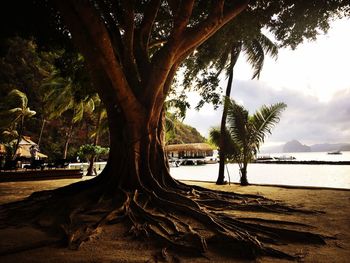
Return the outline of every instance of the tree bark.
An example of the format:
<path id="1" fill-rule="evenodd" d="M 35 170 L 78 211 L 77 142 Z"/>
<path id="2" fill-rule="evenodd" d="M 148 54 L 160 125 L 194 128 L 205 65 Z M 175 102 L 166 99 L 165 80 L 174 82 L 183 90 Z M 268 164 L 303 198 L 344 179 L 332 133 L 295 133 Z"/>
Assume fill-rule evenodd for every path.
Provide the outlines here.
<path id="1" fill-rule="evenodd" d="M 246 186 L 249 185 L 247 178 L 247 163 L 243 163 L 243 167 L 244 168 L 240 169 L 241 178 L 240 176 L 240 183 L 242 186 Z"/>
<path id="2" fill-rule="evenodd" d="M 39 136 L 38 143 L 37 142 L 38 149 L 40 147 L 40 143 L 41 143 L 42 136 L 46 121 L 45 118 L 42 118 L 42 124 Z"/>

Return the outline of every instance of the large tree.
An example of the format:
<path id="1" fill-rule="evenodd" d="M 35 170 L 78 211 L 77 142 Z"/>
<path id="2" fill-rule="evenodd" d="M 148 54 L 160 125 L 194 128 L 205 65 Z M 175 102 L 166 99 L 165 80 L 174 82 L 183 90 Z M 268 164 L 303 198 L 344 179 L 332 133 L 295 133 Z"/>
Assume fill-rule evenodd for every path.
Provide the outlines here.
<path id="1" fill-rule="evenodd" d="M 61 14 L 53 16 L 60 22 L 62 17 L 67 28 L 60 26 L 73 40 L 76 46 L 85 58 L 95 87 L 107 110 L 110 132 L 110 156 L 106 167 L 99 177 L 63 188 L 34 195 L 29 199 L 17 205 L 14 215 L 8 222 L 14 223 L 20 220 L 37 221 L 46 227 L 59 226 L 66 232 L 69 247 L 77 247 L 105 223 L 125 222 L 131 226 L 131 232 L 138 236 L 143 234 L 154 236 L 176 248 L 188 250 L 194 253 L 203 253 L 208 246 L 227 250 L 238 256 L 253 258 L 263 255 L 294 258 L 265 244 L 275 242 L 279 239 L 291 241 L 303 241 L 306 237 L 309 242 L 323 243 L 321 236 L 312 233 L 277 227 L 265 224 L 272 221 L 257 220 L 253 223 L 217 211 L 218 207 L 279 212 L 296 211 L 265 198 L 257 196 L 232 194 L 188 186 L 170 177 L 163 146 L 163 105 L 178 67 L 183 60 L 224 25 L 235 18 L 247 7 L 248 1 L 163 1 L 159 0 L 139 1 L 92 1 L 56 0 L 56 4 Z M 272 19 L 276 28 L 286 27 L 274 18 L 283 18 L 284 14 L 291 15 L 291 24 L 302 9 L 304 1 L 294 5 L 288 1 L 254 1 L 248 8 L 256 11 L 256 17 Z M 344 3 L 324 1 L 326 5 L 314 10 L 337 11 Z M 93 222 L 83 221 L 86 214 L 100 218 Z M 19 217 L 18 205 L 25 212 Z M 320 21 L 328 21 L 328 17 L 321 17 Z M 306 12 L 301 12 L 301 20 Z M 305 11 L 310 9 L 307 3 Z"/>
<path id="2" fill-rule="evenodd" d="M 163 187 L 178 187 L 178 183 L 173 180 L 169 174 L 163 148 L 163 106 L 177 68 L 184 58 L 213 34 L 221 27 L 240 13 L 247 5 L 247 1 L 236 1 L 232 4 L 221 1 L 210 3 L 196 3 L 192 1 L 179 2 L 175 1 L 152 1 L 139 3 L 133 2 L 82 1 L 78 3 L 74 1 L 57 1 L 57 5 L 77 47 L 85 57 L 96 88 L 107 109 L 111 134 L 110 157 L 113 161 L 109 163 L 102 177 L 106 180 L 115 183 L 124 189 L 134 189 L 141 188 L 156 189 L 165 194 Z M 116 174 L 121 168 L 123 172 Z"/>

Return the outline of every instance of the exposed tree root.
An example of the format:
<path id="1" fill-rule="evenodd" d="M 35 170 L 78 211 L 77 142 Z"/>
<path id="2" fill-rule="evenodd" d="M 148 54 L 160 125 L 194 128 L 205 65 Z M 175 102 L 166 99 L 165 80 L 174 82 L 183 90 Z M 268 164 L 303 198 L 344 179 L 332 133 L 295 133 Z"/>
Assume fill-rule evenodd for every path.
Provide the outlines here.
<path id="1" fill-rule="evenodd" d="M 246 195 L 205 189 L 200 187 L 192 187 L 179 183 L 180 187 L 176 192 L 174 188 L 168 190 L 151 192 L 145 188 L 138 191 L 126 191 L 122 189 L 116 190 L 114 195 L 107 194 L 98 188 L 91 189 L 79 186 L 56 190 L 37 193 L 23 201 L 5 205 L 1 209 L 1 226 L 5 227 L 10 223 L 18 225 L 30 222 L 49 229 L 54 229 L 62 234 L 69 248 L 77 249 L 84 243 L 99 233 L 104 225 L 120 223 L 127 224 L 130 230 L 128 234 L 138 237 L 152 237 L 157 239 L 168 247 L 180 251 L 190 252 L 191 254 L 202 255 L 209 249 L 230 252 L 232 256 L 252 259 L 261 256 L 269 256 L 293 260 L 298 257 L 278 250 L 277 246 L 286 242 L 324 244 L 325 236 L 307 231 L 307 225 L 300 223 L 260 218 L 236 218 L 229 210 L 243 210 L 258 213 L 312 213 L 312 212 L 285 205 L 258 195 Z M 167 258 L 166 249 L 162 255 Z M 67 194 L 71 192 L 76 192 L 71 196 Z"/>

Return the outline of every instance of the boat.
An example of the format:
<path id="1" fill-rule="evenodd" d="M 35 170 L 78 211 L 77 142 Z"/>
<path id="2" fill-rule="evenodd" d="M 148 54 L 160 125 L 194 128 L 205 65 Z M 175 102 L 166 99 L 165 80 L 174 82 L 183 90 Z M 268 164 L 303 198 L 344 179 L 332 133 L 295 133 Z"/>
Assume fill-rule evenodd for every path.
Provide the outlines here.
<path id="1" fill-rule="evenodd" d="M 292 156 L 282 155 L 284 156 L 274 157 L 275 160 L 280 161 L 289 161 L 296 160 L 296 158 Z"/>
<path id="2" fill-rule="evenodd" d="M 335 155 L 340 155 L 343 153 L 339 151 L 331 151 L 333 152 L 329 152 L 326 154 Z"/>
<path id="3" fill-rule="evenodd" d="M 254 161 L 257 162 L 273 161 L 274 161 L 274 158 L 269 155 L 259 155 L 259 157 L 258 155 Z"/>

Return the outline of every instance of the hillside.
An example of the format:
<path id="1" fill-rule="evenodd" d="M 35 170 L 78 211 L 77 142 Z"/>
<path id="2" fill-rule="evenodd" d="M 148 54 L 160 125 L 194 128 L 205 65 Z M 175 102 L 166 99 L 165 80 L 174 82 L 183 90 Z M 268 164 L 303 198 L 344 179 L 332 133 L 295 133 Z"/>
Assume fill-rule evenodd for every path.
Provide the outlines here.
<path id="1" fill-rule="evenodd" d="M 338 143 L 332 144 L 328 143 L 316 144 L 310 145 L 310 146 L 302 144 L 298 141 L 297 140 L 293 140 L 281 145 L 269 147 L 266 147 L 262 149 L 261 153 L 270 153 L 291 152 L 319 152 L 342 151 L 350 151 L 350 144 L 348 143 Z"/>
<path id="2" fill-rule="evenodd" d="M 206 140 L 195 128 L 189 125 L 183 123 L 177 120 L 175 120 L 173 129 L 167 133 L 167 138 L 166 143 L 169 144 L 193 143 L 198 143 L 205 142 Z"/>
<path id="3" fill-rule="evenodd" d="M 283 152 L 310 152 L 311 150 L 311 148 L 309 146 L 301 144 L 300 142 L 296 140 L 294 140 L 287 142 L 283 147 Z"/>

